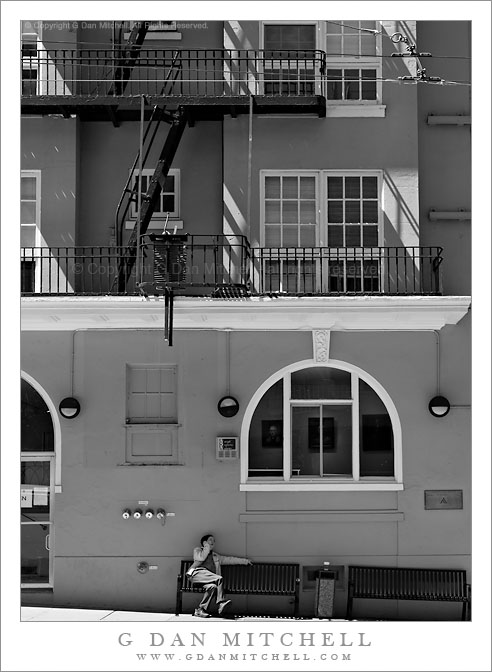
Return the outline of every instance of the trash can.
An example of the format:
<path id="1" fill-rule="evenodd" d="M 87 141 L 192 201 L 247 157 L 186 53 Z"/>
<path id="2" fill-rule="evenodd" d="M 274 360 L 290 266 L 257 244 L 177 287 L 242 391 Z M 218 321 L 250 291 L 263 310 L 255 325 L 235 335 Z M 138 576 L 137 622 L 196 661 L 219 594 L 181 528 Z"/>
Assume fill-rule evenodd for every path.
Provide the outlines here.
<path id="1" fill-rule="evenodd" d="M 320 618 L 332 618 L 333 614 L 335 587 L 336 574 L 334 571 L 324 568 L 319 571 L 316 579 L 315 600 L 315 617 Z"/>

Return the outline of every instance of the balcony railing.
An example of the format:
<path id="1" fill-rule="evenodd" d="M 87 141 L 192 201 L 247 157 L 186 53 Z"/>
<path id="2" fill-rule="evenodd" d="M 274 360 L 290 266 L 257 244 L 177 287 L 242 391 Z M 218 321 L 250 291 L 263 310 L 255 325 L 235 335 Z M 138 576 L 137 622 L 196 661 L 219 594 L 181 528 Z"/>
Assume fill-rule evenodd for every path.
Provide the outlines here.
<path id="1" fill-rule="evenodd" d="M 126 248 L 104 246 L 68 247 L 42 247 L 22 248 L 21 263 L 21 290 L 23 295 L 118 295 L 161 294 L 166 286 L 173 287 L 178 294 L 186 295 L 223 297 L 259 295 L 297 296 L 394 295 L 438 295 L 442 294 L 441 279 L 442 247 L 312 248 L 252 248 L 244 236 L 225 236 L 187 235 L 181 236 L 160 236 L 144 240 L 137 259 L 130 257 Z"/>
<path id="2" fill-rule="evenodd" d="M 27 99 L 45 96 L 91 97 L 96 105 L 98 97 L 166 96 L 187 97 L 288 96 L 311 96 L 324 95 L 325 52 L 317 50 L 285 50 L 281 51 L 263 50 L 191 49 L 180 50 L 141 48 L 135 66 L 130 70 L 123 66 L 124 60 L 117 50 L 83 49 L 38 50 L 35 54 L 22 55 L 22 98 Z"/>

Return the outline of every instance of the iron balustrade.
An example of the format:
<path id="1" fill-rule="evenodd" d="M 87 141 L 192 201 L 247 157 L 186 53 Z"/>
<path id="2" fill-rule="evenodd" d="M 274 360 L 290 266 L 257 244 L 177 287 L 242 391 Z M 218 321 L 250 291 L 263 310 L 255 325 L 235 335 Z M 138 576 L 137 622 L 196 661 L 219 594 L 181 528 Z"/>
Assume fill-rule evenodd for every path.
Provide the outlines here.
<path id="1" fill-rule="evenodd" d="M 134 265 L 123 292 L 118 290 L 118 278 L 122 267 L 128 260 L 127 247 L 97 246 L 63 247 L 24 247 L 21 256 L 21 291 L 23 295 L 139 295 L 139 282 L 144 292 L 160 294 L 166 285 L 189 295 L 213 296 L 278 295 L 308 296 L 313 295 L 442 295 L 441 269 L 442 247 L 310 248 L 252 248 L 245 236 L 207 235 L 188 235 L 180 236 L 145 236 L 141 245 L 138 267 Z"/>
<path id="2" fill-rule="evenodd" d="M 172 49 L 156 49 L 140 48 L 138 58 L 131 70 L 123 67 L 125 60 L 123 52 L 117 49 L 38 49 L 36 53 L 22 54 L 22 97 L 29 98 L 44 96 L 81 96 L 93 98 L 95 103 L 98 97 L 124 98 L 141 95 L 189 97 L 260 96 L 306 96 L 325 95 L 326 53 L 319 50 L 288 50 Z"/>

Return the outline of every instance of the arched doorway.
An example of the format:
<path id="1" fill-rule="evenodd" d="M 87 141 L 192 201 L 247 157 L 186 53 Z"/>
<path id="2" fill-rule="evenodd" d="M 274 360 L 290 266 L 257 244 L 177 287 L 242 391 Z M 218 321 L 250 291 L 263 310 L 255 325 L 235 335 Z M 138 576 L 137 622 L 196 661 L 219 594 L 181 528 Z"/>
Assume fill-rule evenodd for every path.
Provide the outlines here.
<path id="1" fill-rule="evenodd" d="M 52 553 L 51 549 L 55 476 L 55 449 L 54 426 L 50 409 L 40 393 L 26 380 L 22 378 L 21 383 L 21 585 L 32 587 L 38 586 L 47 587 L 52 586 Z"/>

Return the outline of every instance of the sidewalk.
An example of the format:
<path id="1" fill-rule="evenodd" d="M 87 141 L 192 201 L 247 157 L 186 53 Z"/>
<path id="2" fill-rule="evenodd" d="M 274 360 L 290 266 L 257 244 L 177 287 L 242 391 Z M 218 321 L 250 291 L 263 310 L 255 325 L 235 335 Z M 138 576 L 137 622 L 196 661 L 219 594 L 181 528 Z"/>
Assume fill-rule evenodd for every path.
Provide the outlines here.
<path id="1" fill-rule="evenodd" d="M 146 621 L 151 622 L 155 621 L 184 622 L 218 622 L 226 620 L 245 621 L 294 621 L 295 619 L 287 617 L 271 617 L 239 616 L 233 619 L 229 618 L 211 617 L 206 619 L 195 617 L 191 614 L 181 614 L 177 616 L 171 613 L 160 613 L 81 609 L 36 607 L 21 607 L 21 622 L 29 622 L 70 621 L 74 622 L 107 621 L 111 622 L 120 621 Z M 303 618 L 302 621 L 320 621 L 316 618 Z M 322 619 L 342 622 L 346 619 Z"/>

